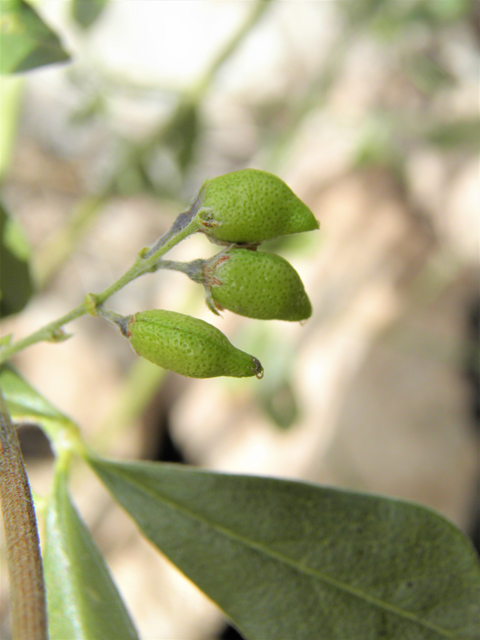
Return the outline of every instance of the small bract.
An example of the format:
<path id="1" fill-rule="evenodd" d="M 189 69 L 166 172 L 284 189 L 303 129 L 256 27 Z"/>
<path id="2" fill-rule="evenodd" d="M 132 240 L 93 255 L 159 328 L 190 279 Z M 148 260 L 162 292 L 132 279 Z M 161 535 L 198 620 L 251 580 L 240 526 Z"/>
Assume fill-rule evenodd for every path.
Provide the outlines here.
<path id="1" fill-rule="evenodd" d="M 256 358 L 234 347 L 222 332 L 213 326 L 199 319 L 175 312 L 164 310 L 150 310 L 134 314 L 128 321 L 126 333 L 132 347 L 137 354 L 159 366 L 186 376 L 196 378 L 207 378 L 220 376 L 243 377 L 254 376 L 263 377 L 263 367 Z"/>
<path id="2" fill-rule="evenodd" d="M 237 314 L 252 318 L 267 320 L 275 319 L 290 321 L 301 321 L 311 317 L 312 307 L 299 275 L 290 263 L 278 255 L 241 248 L 231 248 L 220 253 L 204 263 L 203 270 L 204 285 L 207 291 L 207 302 L 212 309 L 212 302 L 220 309 L 227 309 Z"/>
<path id="3" fill-rule="evenodd" d="M 280 236 L 318 229 L 319 225 L 311 211 L 280 178 L 267 172 L 254 169 L 245 169 L 213 178 L 204 183 L 192 208 L 196 213 L 199 224 L 199 229 L 214 241 L 224 243 L 258 244 L 266 240 Z"/>

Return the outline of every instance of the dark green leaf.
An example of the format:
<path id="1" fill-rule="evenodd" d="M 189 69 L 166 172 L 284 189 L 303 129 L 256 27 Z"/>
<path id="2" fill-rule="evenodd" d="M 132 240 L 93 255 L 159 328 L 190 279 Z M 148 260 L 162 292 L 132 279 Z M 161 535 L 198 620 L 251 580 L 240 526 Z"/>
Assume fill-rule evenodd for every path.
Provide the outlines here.
<path id="1" fill-rule="evenodd" d="M 80 27 L 87 29 L 96 21 L 103 11 L 109 0 L 73 0 L 72 7 L 72 14 L 75 20 Z"/>
<path id="2" fill-rule="evenodd" d="M 102 459 L 90 459 L 93 468 L 121 505 L 130 513 L 146 536 L 156 545 L 194 582 L 223 609 L 245 635 L 252 640 L 377 640 L 439 640 L 444 638 L 471 640 L 480 638 L 480 568 L 476 554 L 466 537 L 443 517 L 421 506 L 400 501 L 284 480 L 219 474 L 170 465 L 108 462 Z"/>
<path id="3" fill-rule="evenodd" d="M 46 540 L 44 560 L 48 607 L 49 633 L 50 640 L 137 640 L 138 636 L 110 575 L 104 559 L 72 504 L 67 490 L 65 474 L 57 474 L 53 495 L 50 500 L 46 520 Z"/>
<path id="4" fill-rule="evenodd" d="M 33 8 L 22 0 L 1 0 L 0 28 L 1 40 L 0 73 L 12 73 L 29 70 L 45 65 L 69 60 L 69 56 L 64 50 L 57 35 L 47 26 Z"/>
<path id="5" fill-rule="evenodd" d="M 0 318 L 19 312 L 25 307 L 33 292 L 33 287 L 28 260 L 29 249 L 23 234 L 23 231 L 18 222 L 11 218 L 0 203 Z"/>

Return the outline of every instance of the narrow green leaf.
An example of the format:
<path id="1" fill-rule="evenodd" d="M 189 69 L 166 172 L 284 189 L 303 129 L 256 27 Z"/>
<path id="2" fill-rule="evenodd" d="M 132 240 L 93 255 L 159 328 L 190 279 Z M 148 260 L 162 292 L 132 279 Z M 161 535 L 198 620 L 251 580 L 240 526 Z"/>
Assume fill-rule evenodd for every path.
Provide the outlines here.
<path id="1" fill-rule="evenodd" d="M 43 21 L 33 8 L 23 0 L 1 0 L 0 25 L 1 46 L 0 69 L 1 74 L 19 72 L 58 62 L 63 62 L 69 60 L 69 56 L 64 50 L 58 37 Z"/>
<path id="2" fill-rule="evenodd" d="M 476 554 L 465 536 L 440 515 L 418 505 L 375 496 L 359 494 L 290 481 L 255 477 L 222 475 L 179 466 L 150 463 L 117 463 L 95 458 L 90 464 L 121 505 L 130 513 L 146 536 L 156 545 L 194 582 L 221 607 L 250 640 L 377 640 L 437 640 L 445 638 L 471 640 L 480 638 L 480 568 Z"/>
<path id="3" fill-rule="evenodd" d="M 92 26 L 104 10 L 108 0 L 73 0 L 72 7 L 72 14 L 78 25 L 84 29 L 87 29 Z"/>
<path id="4" fill-rule="evenodd" d="M 33 292 L 33 286 L 28 259 L 29 249 L 21 226 L 8 215 L 0 202 L 0 318 L 19 312 L 25 307 Z"/>
<path id="5" fill-rule="evenodd" d="M 50 640 L 139 640 L 136 632 L 119 594 L 113 582 L 103 557 L 70 501 L 65 473 L 58 473 L 46 516 L 46 541 L 44 559 L 48 609 L 49 632 Z"/>

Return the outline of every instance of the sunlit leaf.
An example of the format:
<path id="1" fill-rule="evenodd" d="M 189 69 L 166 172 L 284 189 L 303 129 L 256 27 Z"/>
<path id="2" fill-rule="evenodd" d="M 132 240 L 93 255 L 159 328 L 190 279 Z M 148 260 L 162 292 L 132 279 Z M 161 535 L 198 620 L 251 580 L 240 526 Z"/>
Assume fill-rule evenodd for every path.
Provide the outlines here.
<path id="1" fill-rule="evenodd" d="M 33 287 L 28 259 L 30 251 L 21 227 L 19 223 L 10 217 L 0 202 L 0 318 L 19 312 L 25 307 L 33 292 Z"/>
<path id="2" fill-rule="evenodd" d="M 5 397 L 10 414 L 14 422 L 28 422 L 48 425 L 53 424 L 63 425 L 71 421 L 59 411 L 46 399 L 38 392 L 29 385 L 11 365 L 7 364 L 0 365 L 0 386 Z"/>
<path id="3" fill-rule="evenodd" d="M 75 20 L 80 27 L 87 29 L 92 26 L 99 17 L 105 8 L 109 0 L 73 0 L 72 7 L 72 14 Z"/>
<path id="4" fill-rule="evenodd" d="M 58 37 L 43 21 L 33 8 L 27 3 L 22 0 L 1 0 L 0 27 L 1 44 L 0 73 L 11 73 L 23 71 L 54 63 L 67 61 L 70 57 L 63 48 Z"/>
<path id="5" fill-rule="evenodd" d="M 19 77 L 14 77 L 0 76 L 0 180 L 9 167 L 12 155 L 18 119 L 20 112 L 20 101 L 23 79 Z"/>
<path id="6" fill-rule="evenodd" d="M 212 599 L 218 604 L 249 640 L 361 640 L 374 639 L 403 640 L 478 639 L 480 627 L 480 568 L 476 554 L 466 537 L 439 514 L 415 504 L 284 480 L 219 474 L 157 463 L 121 463 L 92 458 L 91 465 L 119 503 L 129 512 L 145 535 Z"/>
<path id="7" fill-rule="evenodd" d="M 113 582 L 103 557 L 69 499 L 65 475 L 61 473 L 57 475 L 53 493 L 50 500 L 46 518 L 46 539 L 44 561 L 48 608 L 49 634 L 50 640 L 137 640 L 138 637 L 120 596 Z"/>

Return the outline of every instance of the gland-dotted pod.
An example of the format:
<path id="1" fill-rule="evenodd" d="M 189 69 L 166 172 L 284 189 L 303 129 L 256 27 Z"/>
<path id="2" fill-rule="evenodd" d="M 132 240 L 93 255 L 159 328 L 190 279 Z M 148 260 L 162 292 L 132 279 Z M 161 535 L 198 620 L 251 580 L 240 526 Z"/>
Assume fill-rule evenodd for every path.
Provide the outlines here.
<path id="1" fill-rule="evenodd" d="M 175 312 L 164 310 L 151 310 L 134 314 L 129 320 L 126 329 L 126 335 L 136 353 L 157 365 L 185 376 L 196 378 L 207 378 L 220 376 L 243 377 L 256 375 L 260 379 L 263 375 L 263 368 L 256 358 L 234 347 L 222 332 L 213 326 L 199 319 Z"/>
<path id="2" fill-rule="evenodd" d="M 203 266 L 203 282 L 207 291 L 207 302 L 212 309 L 212 301 L 220 309 L 224 308 L 240 315 L 252 318 L 268 320 L 274 319 L 290 321 L 300 321 L 309 318 L 312 312 L 312 307 L 299 275 L 290 263 L 278 255 L 241 248 L 231 248 L 220 253 L 205 262 Z"/>
<path id="3" fill-rule="evenodd" d="M 258 244 L 265 240 L 279 236 L 318 229 L 319 225 L 311 211 L 279 177 L 266 172 L 253 169 L 244 169 L 207 180 L 201 188 L 196 201 L 192 208 L 196 213 L 199 229 L 214 241 L 224 243 Z"/>

